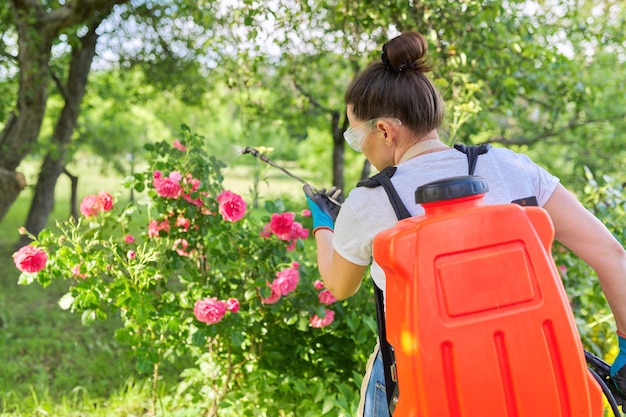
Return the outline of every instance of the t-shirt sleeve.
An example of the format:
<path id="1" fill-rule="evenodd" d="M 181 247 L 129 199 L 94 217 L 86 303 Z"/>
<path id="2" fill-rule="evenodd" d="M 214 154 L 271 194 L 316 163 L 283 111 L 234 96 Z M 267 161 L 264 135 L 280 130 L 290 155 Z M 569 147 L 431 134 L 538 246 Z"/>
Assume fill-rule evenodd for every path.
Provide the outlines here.
<path id="1" fill-rule="evenodd" d="M 531 160 L 527 155 L 521 154 L 517 154 L 517 155 L 524 167 L 526 172 L 527 172 L 533 188 L 536 192 L 536 196 L 539 206 L 544 206 L 552 195 L 560 181 L 558 177 L 554 176 Z"/>

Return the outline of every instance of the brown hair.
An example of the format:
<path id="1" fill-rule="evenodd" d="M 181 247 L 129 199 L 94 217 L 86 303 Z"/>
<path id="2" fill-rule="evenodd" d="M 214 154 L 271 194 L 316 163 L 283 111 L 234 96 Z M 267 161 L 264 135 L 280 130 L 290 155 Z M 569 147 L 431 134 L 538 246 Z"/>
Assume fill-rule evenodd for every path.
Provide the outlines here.
<path id="1" fill-rule="evenodd" d="M 444 107 L 440 94 L 425 73 L 431 71 L 432 67 L 427 60 L 428 45 L 426 39 L 419 32 L 405 32 L 383 44 L 381 61 L 371 64 L 351 82 L 345 94 L 345 103 L 353 106 L 352 111 L 357 118 L 364 121 L 379 117 L 393 117 L 399 119 L 417 134 L 421 135 L 439 127 L 443 121 Z"/>

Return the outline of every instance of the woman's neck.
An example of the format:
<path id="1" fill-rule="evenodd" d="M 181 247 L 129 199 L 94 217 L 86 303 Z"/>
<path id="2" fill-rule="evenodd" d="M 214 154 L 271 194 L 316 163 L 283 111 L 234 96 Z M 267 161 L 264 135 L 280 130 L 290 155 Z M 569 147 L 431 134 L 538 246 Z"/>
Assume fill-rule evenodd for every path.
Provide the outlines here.
<path id="1" fill-rule="evenodd" d="M 408 148 L 400 158 L 396 165 L 423 154 L 430 153 L 435 150 L 439 149 L 450 148 L 442 142 L 436 137 L 434 138 L 427 138 L 419 141 L 414 144 Z"/>

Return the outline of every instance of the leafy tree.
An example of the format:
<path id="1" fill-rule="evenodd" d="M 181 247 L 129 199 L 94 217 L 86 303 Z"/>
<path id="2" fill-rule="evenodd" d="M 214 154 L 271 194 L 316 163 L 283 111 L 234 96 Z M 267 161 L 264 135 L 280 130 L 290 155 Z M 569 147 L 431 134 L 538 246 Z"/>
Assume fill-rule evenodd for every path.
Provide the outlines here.
<path id="1" fill-rule="evenodd" d="M 565 139 L 581 129 L 597 129 L 603 124 L 622 123 L 624 106 L 608 106 L 595 98 L 617 90 L 593 85 L 607 78 L 593 68 L 600 70 L 607 61 L 613 61 L 613 66 L 623 64 L 623 34 L 619 29 L 625 12 L 622 4 L 614 1 L 594 2 L 582 1 L 539 2 L 517 1 L 503 2 L 471 0 L 456 2 L 430 0 L 416 3 L 387 1 L 380 3 L 349 1 L 296 4 L 288 1 L 254 6 L 247 4 L 229 9 L 221 22 L 223 26 L 234 28 L 224 43 L 242 45 L 232 62 L 233 79 L 244 89 L 261 83 L 270 89 L 281 92 L 284 105 L 273 108 L 264 103 L 247 102 L 249 111 L 275 119 L 298 120 L 311 126 L 325 127 L 332 140 L 333 183 L 343 187 L 343 141 L 340 135 L 347 126 L 341 96 L 351 77 L 368 63 L 380 57 L 376 47 L 400 30 L 420 30 L 428 37 L 436 67 L 433 77 L 448 103 L 447 133 L 449 142 L 488 142 L 515 147 L 537 147 L 537 155 L 562 155 L 565 149 L 559 145 L 569 143 L 589 149 L 610 149 L 608 138 L 601 147 L 592 146 L 589 141 L 578 140 L 574 143 Z M 621 72 L 611 72 L 611 78 L 621 79 Z M 576 59 L 580 51 L 586 51 L 585 59 Z M 544 142 L 555 148 L 546 153 Z M 600 113 L 595 119 L 588 116 L 589 112 Z M 557 164 L 545 164 L 559 172 Z M 622 103 L 624 97 L 610 97 Z M 263 72 L 272 65 L 273 73 Z M 261 46 L 251 40 L 261 40 Z"/>
<path id="2" fill-rule="evenodd" d="M 10 2 L 14 32 L 18 47 L 16 58 L 19 75 L 19 86 L 15 105 L 0 135 L 0 220 L 26 184 L 16 170 L 27 154 L 32 151 L 37 141 L 46 109 L 50 82 L 54 82 L 64 99 L 64 107 L 57 121 L 53 136 L 53 146 L 48 151 L 43 163 L 33 202 L 33 207 L 26 222 L 37 232 L 42 228 L 52 207 L 54 184 L 64 168 L 64 156 L 66 147 L 72 136 L 79 108 L 84 92 L 88 73 L 98 37 L 97 29 L 116 4 L 122 4 L 127 0 L 93 0 L 75 1 L 60 5 L 53 5 L 32 1 L 15 0 Z M 53 49 L 59 38 L 69 38 L 72 52 L 66 79 L 63 81 L 52 65 Z M 10 56 L 10 50 L 4 49 L 4 56 Z"/>
<path id="3" fill-rule="evenodd" d="M 623 75 L 614 69 L 624 66 L 624 36 L 620 28 L 626 12 L 622 4 L 615 2 L 548 2 L 533 5 L 536 9 L 532 14 L 527 10 L 519 10 L 523 19 L 510 29 L 509 38 L 499 47 L 509 55 L 519 57 L 517 65 L 505 65 L 510 69 L 491 74 L 485 73 L 483 79 L 489 81 L 491 91 L 498 89 L 514 98 L 509 106 L 501 100 L 493 101 L 481 92 L 480 101 L 484 109 L 462 129 L 465 136 L 475 142 L 487 141 L 529 151 L 537 161 L 563 177 L 565 182 L 582 187 L 582 166 L 587 165 L 599 174 L 616 172 L 624 157 L 617 132 L 624 126 L 624 95 L 617 92 L 615 86 L 623 83 Z M 504 39 L 505 33 L 497 38 Z"/>

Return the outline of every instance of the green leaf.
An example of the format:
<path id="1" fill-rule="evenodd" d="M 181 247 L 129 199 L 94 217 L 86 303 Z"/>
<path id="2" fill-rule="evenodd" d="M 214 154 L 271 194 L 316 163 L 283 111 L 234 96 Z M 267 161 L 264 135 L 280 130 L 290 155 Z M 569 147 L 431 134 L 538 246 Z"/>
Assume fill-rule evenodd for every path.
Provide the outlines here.
<path id="1" fill-rule="evenodd" d="M 152 372 L 154 368 L 154 364 L 151 362 L 149 358 L 145 357 L 141 357 L 137 359 L 136 367 L 137 371 L 144 374 Z"/>
<path id="2" fill-rule="evenodd" d="M 321 411 L 322 415 L 325 414 L 329 413 L 334 407 L 334 399 L 331 397 L 327 397 L 324 402 Z"/>
<path id="3" fill-rule="evenodd" d="M 298 320 L 298 316 L 299 315 L 291 313 L 293 314 L 288 314 L 284 317 L 283 321 L 284 319 L 285 324 L 290 325 L 291 325 L 295 324 Z"/>
<path id="4" fill-rule="evenodd" d="M 301 393 L 299 394 L 304 394 L 308 393 L 309 389 L 302 379 L 297 379 L 293 381 L 293 386 L 296 392 Z"/>
<path id="5" fill-rule="evenodd" d="M 41 271 L 37 273 L 36 272 L 38 282 L 42 285 L 43 288 L 46 288 L 52 281 L 52 276 L 49 274 L 41 273 Z"/>

